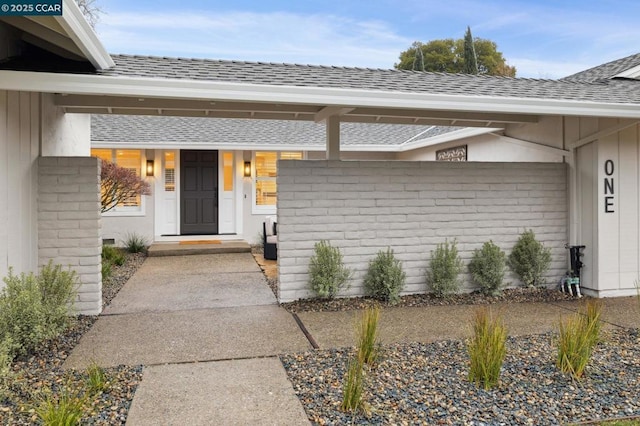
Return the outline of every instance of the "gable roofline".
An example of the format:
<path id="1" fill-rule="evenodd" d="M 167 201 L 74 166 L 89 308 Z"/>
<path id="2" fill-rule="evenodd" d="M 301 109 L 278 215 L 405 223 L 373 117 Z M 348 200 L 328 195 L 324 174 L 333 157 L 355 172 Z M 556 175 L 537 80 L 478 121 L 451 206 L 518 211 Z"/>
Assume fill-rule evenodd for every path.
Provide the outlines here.
<path id="1" fill-rule="evenodd" d="M 63 14 L 60 16 L 52 16 L 65 31 L 70 39 L 75 43 L 86 58 L 97 70 L 103 70 L 114 67 L 115 63 L 104 47 L 93 29 L 86 20 L 77 4 L 72 0 L 63 0 L 62 10 Z"/>
<path id="2" fill-rule="evenodd" d="M 637 72 L 640 67 L 640 53 L 636 53 L 631 55 L 608 62 L 573 74 L 560 79 L 560 81 L 571 82 L 581 82 L 586 83 L 601 82 L 613 79 L 617 77 L 626 78 L 638 78 L 638 76 L 632 77 L 625 75 L 629 72 Z"/>

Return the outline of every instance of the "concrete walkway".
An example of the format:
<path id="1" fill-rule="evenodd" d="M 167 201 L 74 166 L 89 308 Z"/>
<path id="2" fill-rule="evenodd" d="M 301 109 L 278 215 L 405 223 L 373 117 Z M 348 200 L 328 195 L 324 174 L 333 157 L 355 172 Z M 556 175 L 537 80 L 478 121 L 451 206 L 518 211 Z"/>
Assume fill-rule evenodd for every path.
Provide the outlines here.
<path id="1" fill-rule="evenodd" d="M 70 355 L 65 364 L 66 368 L 85 368 L 93 359 L 101 366 L 132 365 L 144 364 L 143 378 L 132 403 L 127 425 L 202 425 L 221 424 L 305 425 L 309 423 L 278 358 L 277 354 L 310 350 L 311 346 L 292 316 L 279 306 L 261 271 L 250 253 L 238 253 L 148 258 L 123 288 Z"/>
<path id="2" fill-rule="evenodd" d="M 250 253 L 149 258 L 129 281 L 67 359 L 65 366 L 69 368 L 83 368 L 93 360 L 104 366 L 145 364 L 142 381 L 134 397 L 128 420 L 129 425 L 190 425 L 229 424 L 300 425 L 310 424 L 277 355 L 313 350 L 293 316 L 279 306 Z M 380 321 L 381 339 L 384 344 L 400 342 L 430 342 L 435 340 L 464 338 L 470 335 L 470 322 L 478 306 L 459 305 L 383 309 Z M 569 315 L 580 307 L 580 302 L 493 304 L 490 309 L 503 315 L 510 335 L 534 334 L 555 330 L 561 317 Z M 298 318 L 320 348 L 352 346 L 354 342 L 354 327 L 358 311 L 343 312 L 299 313 Z M 640 310 L 635 297 L 604 300 L 603 318 L 607 327 L 640 327 Z"/>

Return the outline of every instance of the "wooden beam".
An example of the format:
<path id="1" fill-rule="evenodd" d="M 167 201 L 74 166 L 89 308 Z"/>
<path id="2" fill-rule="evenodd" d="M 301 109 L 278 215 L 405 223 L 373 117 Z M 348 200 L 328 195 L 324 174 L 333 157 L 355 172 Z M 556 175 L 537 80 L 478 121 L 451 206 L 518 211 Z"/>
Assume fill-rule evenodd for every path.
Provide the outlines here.
<path id="1" fill-rule="evenodd" d="M 571 153 L 570 151 L 557 148 L 535 142 L 528 141 L 520 139 L 513 138 L 508 136 L 501 135 L 494 133 L 490 133 L 490 134 L 499 138 L 503 141 L 520 146 L 524 147 L 538 150 L 546 152 L 550 154 L 559 155 L 566 157 L 570 157 Z"/>
<path id="2" fill-rule="evenodd" d="M 149 98 L 72 95 L 57 94 L 54 98 L 55 105 L 65 107 L 76 107 L 99 108 L 109 107 L 121 109 L 159 109 L 180 110 L 241 111 L 306 113 L 315 114 L 322 108 L 314 105 L 292 104 L 279 104 L 252 102 L 229 102 L 210 100 L 205 101 L 199 100 L 171 99 Z"/>
<path id="3" fill-rule="evenodd" d="M 323 108 L 315 114 L 314 120 L 317 124 L 332 116 L 340 116 L 348 113 L 354 110 L 354 108 L 348 108 L 336 106 L 328 106 Z"/>
<path id="4" fill-rule="evenodd" d="M 355 108 L 346 115 L 351 117 L 360 116 L 402 117 L 409 118 L 442 119 L 461 121 L 468 121 L 498 123 L 536 123 L 540 120 L 538 115 L 522 114 L 489 113 L 475 112 L 460 112 L 437 110 L 405 109 L 373 108 L 363 107 L 361 108 Z"/>
<path id="5" fill-rule="evenodd" d="M 313 121 L 313 114 L 278 113 L 243 111 L 221 111 L 199 110 L 186 110 L 156 109 L 132 109 L 134 108 L 123 109 L 108 107 L 95 108 L 75 107 L 63 107 L 67 113 L 94 114 L 138 115 L 161 116 L 216 118 L 245 119 L 278 120 L 309 121 Z"/>
<path id="6" fill-rule="evenodd" d="M 334 115 L 326 118 L 326 156 L 327 160 L 340 160 L 340 118 Z"/>
<path id="7" fill-rule="evenodd" d="M 575 149 L 594 141 L 599 139 L 621 131 L 627 128 L 635 125 L 640 123 L 640 120 L 626 120 L 619 124 L 594 133 L 588 136 L 582 138 L 569 144 L 568 147 L 570 149 Z"/>

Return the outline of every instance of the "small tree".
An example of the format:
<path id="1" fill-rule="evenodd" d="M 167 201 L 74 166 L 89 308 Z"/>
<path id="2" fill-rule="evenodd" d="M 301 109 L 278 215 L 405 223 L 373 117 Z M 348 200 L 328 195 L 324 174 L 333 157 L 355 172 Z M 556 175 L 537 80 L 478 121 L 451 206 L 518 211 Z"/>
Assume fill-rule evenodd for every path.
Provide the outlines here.
<path id="1" fill-rule="evenodd" d="M 463 66 L 463 73 L 468 74 L 478 74 L 478 64 L 477 57 L 474 45 L 474 41 L 471 32 L 470 27 L 468 26 L 464 37 L 463 48 L 463 57 L 464 61 Z"/>
<path id="2" fill-rule="evenodd" d="M 551 253 L 549 248 L 545 248 L 542 243 L 536 240 L 534 232 L 531 230 L 523 232 L 514 247 L 508 258 L 508 265 L 520 278 L 525 285 L 530 286 L 536 286 L 545 284 L 544 275 L 549 268 L 551 261 Z"/>
<path id="3" fill-rule="evenodd" d="M 120 203 L 138 196 L 151 194 L 150 184 L 138 176 L 134 170 L 128 169 L 106 160 L 102 160 L 101 177 L 101 212 L 106 212 L 113 209 Z"/>

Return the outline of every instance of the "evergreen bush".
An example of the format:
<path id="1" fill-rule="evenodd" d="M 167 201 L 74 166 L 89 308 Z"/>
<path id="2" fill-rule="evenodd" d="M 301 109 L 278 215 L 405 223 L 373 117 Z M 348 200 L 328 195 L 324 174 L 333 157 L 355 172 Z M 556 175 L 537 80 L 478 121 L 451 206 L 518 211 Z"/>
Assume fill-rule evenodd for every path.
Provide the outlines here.
<path id="1" fill-rule="evenodd" d="M 10 394 L 9 389 L 14 377 L 14 373 L 12 372 L 11 363 L 13 358 L 11 352 L 13 344 L 10 338 L 6 337 L 0 341 L 0 402 Z"/>
<path id="2" fill-rule="evenodd" d="M 69 315 L 77 293 L 78 281 L 76 273 L 72 271 L 64 271 L 61 266 L 49 263 L 41 268 L 41 272 L 37 276 L 32 273 L 15 275 L 10 267 L 8 277 L 3 278 L 5 287 L 0 294 L 0 341 L 7 351 L 11 359 L 17 355 L 21 355 L 31 352 L 46 340 L 57 337 L 68 327 L 70 320 Z"/>
<path id="3" fill-rule="evenodd" d="M 352 271 L 344 265 L 342 255 L 339 248 L 331 246 L 328 241 L 323 240 L 315 244 L 314 249 L 314 255 L 311 257 L 309 265 L 309 283 L 314 292 L 321 298 L 332 298 L 336 296 L 340 289 L 346 286 L 348 281 L 352 275 Z"/>
<path id="4" fill-rule="evenodd" d="M 47 335 L 56 336 L 63 332 L 69 325 L 71 313 L 79 285 L 79 281 L 76 272 L 69 269 L 64 271 L 61 265 L 54 265 L 50 260 L 48 264 L 42 267 L 37 278 L 38 285 L 41 293 L 41 299 L 46 319 Z"/>
<path id="5" fill-rule="evenodd" d="M 9 275 L 3 279 L 6 286 L 0 295 L 0 340 L 10 342 L 9 352 L 12 359 L 17 355 L 25 354 L 33 350 L 42 342 L 52 336 L 48 331 L 46 325 L 46 311 L 42 301 L 42 295 L 38 285 L 37 278 L 32 274 L 22 274 L 18 276 L 14 275 L 12 269 L 9 269 Z"/>
<path id="6" fill-rule="evenodd" d="M 459 276 L 463 268 L 463 264 L 458 254 L 456 239 L 450 244 L 446 239 L 445 242 L 437 245 L 436 250 L 431 252 L 430 264 L 426 272 L 426 280 L 433 293 L 438 297 L 444 297 L 456 292 L 459 290 L 461 283 Z"/>
<path id="7" fill-rule="evenodd" d="M 534 232 L 531 230 L 523 232 L 514 247 L 508 258 L 507 264 L 526 286 L 539 286 L 545 284 L 544 275 L 549 269 L 551 262 L 551 252 L 549 248 L 545 248 L 543 244 L 536 240 Z"/>
<path id="8" fill-rule="evenodd" d="M 365 290 L 368 295 L 380 300 L 389 302 L 393 304 L 397 303 L 400 297 L 400 293 L 404 286 L 406 279 L 406 274 L 403 270 L 401 262 L 396 259 L 392 249 L 388 248 L 384 251 L 380 250 L 375 258 L 369 262 L 368 269 L 364 279 Z"/>
<path id="9" fill-rule="evenodd" d="M 492 240 L 484 243 L 481 249 L 476 249 L 468 266 L 469 271 L 474 282 L 479 286 L 482 293 L 486 295 L 495 295 L 499 293 L 504 279 L 506 264 L 506 255 Z"/>

